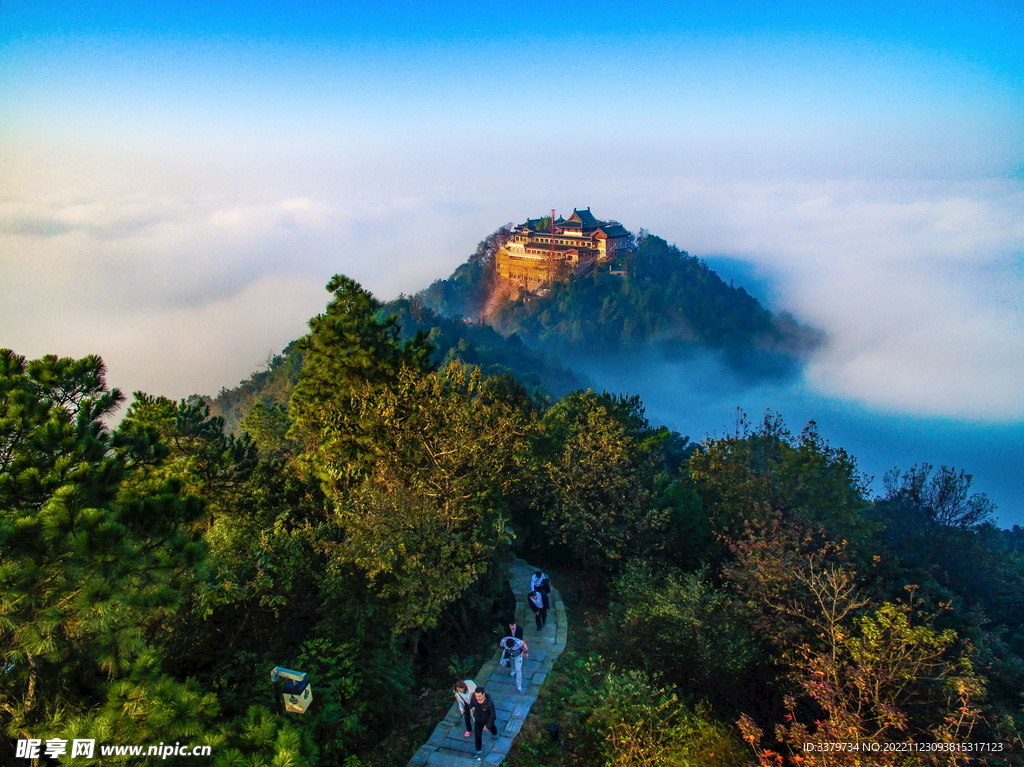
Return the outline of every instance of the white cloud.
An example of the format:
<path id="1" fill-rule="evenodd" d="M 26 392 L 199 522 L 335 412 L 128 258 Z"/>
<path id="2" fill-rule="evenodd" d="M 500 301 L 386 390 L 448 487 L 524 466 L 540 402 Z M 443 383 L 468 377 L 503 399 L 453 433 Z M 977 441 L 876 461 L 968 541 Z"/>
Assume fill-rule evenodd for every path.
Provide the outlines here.
<path id="1" fill-rule="evenodd" d="M 278 175 L 253 185 L 251 173 L 225 164 L 175 169 L 139 158 L 64 157 L 60 168 L 8 161 L 14 169 L 0 198 L 0 343 L 28 356 L 101 354 L 109 365 L 111 385 L 180 397 L 194 392 L 211 393 L 242 380 L 270 350 L 276 351 L 305 332 L 307 319 L 322 310 L 329 297 L 322 287 L 335 272 L 349 273 L 383 298 L 418 289 L 465 258 L 475 248 L 476 223 L 464 228 L 470 237 L 443 236 L 470 207 L 455 209 L 415 194 L 352 193 L 359 180 L 313 185 Z M 420 239 L 420 233 L 433 230 L 442 234 Z"/>
<path id="2" fill-rule="evenodd" d="M 99 155 L 6 160 L 7 189 L 0 193 L 0 342 L 28 355 L 100 353 L 110 362 L 112 383 L 176 396 L 233 385 L 267 354 L 304 332 L 305 321 L 325 305 L 324 283 L 336 271 L 350 274 L 383 298 L 414 291 L 449 273 L 496 226 L 556 207 L 591 206 L 597 216 L 617 218 L 631 228 L 645 227 L 699 256 L 728 255 L 750 261 L 772 281 L 780 306 L 828 332 L 832 342 L 808 369 L 809 382 L 819 391 L 896 412 L 1008 421 L 1024 416 L 1024 330 L 1022 326 L 1024 199 L 1021 183 L 811 179 L 687 177 L 685 152 L 629 156 L 612 185 L 592 168 L 593 146 L 534 148 L 529 174 L 506 160 L 527 150 L 525 143 L 486 148 L 452 142 L 435 146 L 327 153 L 314 159 L 268 160 L 261 166 L 176 157 L 174 167 L 149 159 Z"/>
<path id="3" fill-rule="evenodd" d="M 707 182 L 707 180 L 678 180 L 664 198 L 647 206 L 645 226 L 699 255 L 725 254 L 750 261 L 772 281 L 780 305 L 828 333 L 832 342 L 809 366 L 809 381 L 819 392 L 902 413 L 1006 421 L 1024 418 L 1024 252 L 1024 192 L 1019 182 L 956 183 L 869 181 Z"/>
<path id="4" fill-rule="evenodd" d="M 100 353 L 109 367 L 108 382 L 128 392 L 139 390 L 178 398 L 193 393 L 215 394 L 222 386 L 231 387 L 254 371 L 270 352 L 278 353 L 287 343 L 305 333 L 303 321 L 296 316 L 296 307 L 308 307 L 310 316 L 323 304 L 323 286 L 307 278 L 278 274 L 257 278 L 232 295 L 209 300 L 197 306 L 139 307 L 123 312 L 97 312 L 83 317 L 77 307 L 57 308 L 38 318 L 24 344 L 15 346 L 15 350 L 32 358 L 48 352 L 71 356 Z"/>

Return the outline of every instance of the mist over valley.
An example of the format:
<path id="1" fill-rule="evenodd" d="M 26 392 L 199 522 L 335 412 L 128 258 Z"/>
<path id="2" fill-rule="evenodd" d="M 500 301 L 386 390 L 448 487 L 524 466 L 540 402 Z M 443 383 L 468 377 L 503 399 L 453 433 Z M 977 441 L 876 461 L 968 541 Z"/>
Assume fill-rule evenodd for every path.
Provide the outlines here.
<path id="1" fill-rule="evenodd" d="M 758 422 L 767 410 L 781 414 L 790 430 L 797 432 L 813 419 L 823 436 L 835 446 L 844 448 L 857 458 L 860 470 L 873 478 L 872 490 L 880 493 L 883 474 L 894 467 L 906 469 L 915 464 L 949 465 L 965 470 L 974 476 L 974 491 L 986 493 L 996 505 L 996 515 L 1001 526 L 1024 525 L 1024 476 L 1021 471 L 1024 424 L 997 424 L 879 410 L 815 392 L 801 377 L 759 383 L 738 376 L 712 354 L 681 362 L 670 362 L 657 355 L 623 364 L 582 360 L 566 361 L 570 368 L 586 377 L 587 384 L 599 389 L 637 394 L 643 399 L 648 417 L 699 442 L 706 437 L 720 437 L 735 431 L 739 408 L 751 422 Z"/>
<path id="2" fill-rule="evenodd" d="M 430 287 L 386 303 L 381 314 L 395 313 L 405 339 L 424 331 L 436 346 L 435 364 L 454 359 L 482 366 L 486 373 L 511 372 L 529 386 L 556 398 L 580 386 L 641 397 L 648 418 L 698 442 L 734 433 L 741 418 L 756 424 L 768 413 L 779 414 L 794 434 L 813 420 L 824 438 L 855 456 L 874 493 L 882 492 L 881 481 L 887 471 L 923 464 L 961 468 L 974 477 L 974 491 L 986 493 L 995 504 L 997 521 L 1005 527 L 1024 523 L 1024 475 L 1019 470 L 1024 423 L 942 414 L 922 399 L 915 410 L 884 404 L 836 392 L 816 369 L 825 364 L 834 340 L 821 330 L 788 318 L 785 332 L 793 335 L 787 341 L 772 340 L 773 350 L 767 354 L 752 325 L 741 335 L 695 329 L 662 307 L 641 318 L 648 294 L 613 311 L 609 299 L 617 300 L 626 277 L 592 274 L 567 291 L 555 284 L 555 295 L 546 288 L 485 319 L 482 314 L 493 290 L 493 258 L 499 232 L 481 242 L 476 252 L 447 279 L 435 280 Z M 788 317 L 784 291 L 764 265 L 732 255 L 697 259 L 654 235 L 648 235 L 658 258 L 683 265 L 686 280 L 707 279 L 708 290 L 775 317 Z M 256 395 L 243 389 L 223 391 L 214 403 L 235 430 Z M 659 267 L 650 273 L 651 291 L 663 289 L 666 277 Z M 262 400 L 284 402 L 291 390 L 288 385 Z M 649 326 L 636 337 L 623 337 L 624 327 Z M 704 319 L 732 311 L 725 303 Z M 291 376 L 297 376 L 297 361 L 292 348 Z M 891 376 L 904 375 L 895 359 Z M 677 323 L 683 322 L 685 342 L 681 342 Z"/>

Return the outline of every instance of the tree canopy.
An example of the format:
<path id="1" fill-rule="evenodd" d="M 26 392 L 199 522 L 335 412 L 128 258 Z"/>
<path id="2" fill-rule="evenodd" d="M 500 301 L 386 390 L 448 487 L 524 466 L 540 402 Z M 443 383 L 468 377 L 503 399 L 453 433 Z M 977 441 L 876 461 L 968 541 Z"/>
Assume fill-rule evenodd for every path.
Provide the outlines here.
<path id="1" fill-rule="evenodd" d="M 963 470 L 921 464 L 888 473 L 875 499 L 853 456 L 822 439 L 813 421 L 795 435 L 776 413 L 699 444 L 648 420 L 640 398 L 576 387 L 554 400 L 509 373 L 512 359 L 539 372 L 556 370 L 517 337 L 435 313 L 418 298 L 382 304 L 354 280 L 336 275 L 325 311 L 310 321 L 310 332 L 227 404 L 237 434 L 203 397 L 170 398 L 138 392 L 115 430 L 108 424 L 125 397 L 108 386 L 99 357 L 27 359 L 0 349 L 0 721 L 7 737 L 94 737 L 127 743 L 185 740 L 216 746 L 213 764 L 381 766 L 381 741 L 403 728 L 439 680 L 466 673 L 478 647 L 493 653 L 508 562 L 515 554 L 536 562 L 576 592 L 567 611 L 586 647 L 548 677 L 562 685 L 551 698 L 572 737 L 515 756 L 528 767 L 653 764 L 836 764 L 834 756 L 802 751 L 805 741 L 1001 742 L 1008 751 L 984 756 L 990 766 L 1012 765 L 1024 725 L 1019 696 L 1024 680 L 1024 532 L 994 527 L 991 504 Z M 596 275 L 551 289 L 551 300 L 506 307 L 499 314 L 526 334 L 568 347 L 595 341 L 618 350 L 660 338 L 736 351 L 795 341 L 756 301 L 721 284 L 705 265 L 658 239 L 643 235 L 621 264 L 628 275 Z M 301 718 L 281 714 L 269 670 L 278 664 L 308 672 L 317 693 Z M 864 764 L 966 764 L 967 754 L 948 749 L 931 757 L 871 756 Z M 481 290 L 498 232 L 461 274 Z"/>

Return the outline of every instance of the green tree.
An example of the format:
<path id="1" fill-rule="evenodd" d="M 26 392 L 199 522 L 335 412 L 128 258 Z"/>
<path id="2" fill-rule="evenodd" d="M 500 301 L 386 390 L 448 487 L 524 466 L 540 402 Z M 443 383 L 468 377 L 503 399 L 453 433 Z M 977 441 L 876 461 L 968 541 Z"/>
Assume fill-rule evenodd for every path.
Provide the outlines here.
<path id="1" fill-rule="evenodd" d="M 378 319 L 379 302 L 356 282 L 337 274 L 326 287 L 334 295 L 325 312 L 309 321 L 311 332 L 300 341 L 299 348 L 305 355 L 305 362 L 290 401 L 289 412 L 294 424 L 289 436 L 297 440 L 306 463 L 328 487 L 340 490 L 348 483 L 360 479 L 376 457 L 369 432 L 374 424 L 361 421 L 356 395 L 362 396 L 366 390 L 383 393 L 397 384 L 400 372 L 407 367 L 422 373 L 430 369 L 430 348 L 423 334 L 404 344 L 399 342 L 399 329 L 394 318 Z"/>
<path id="2" fill-rule="evenodd" d="M 312 756 L 316 751 L 306 731 L 264 707 L 253 705 L 247 710 L 245 715 L 217 728 L 215 732 L 203 738 L 202 742 L 211 746 L 214 767 L 301 767 L 309 763 Z M 196 759 L 189 760 L 194 764 Z"/>
<path id="3" fill-rule="evenodd" d="M 287 407 L 281 403 L 276 403 L 268 407 L 261 402 L 256 402 L 241 421 L 241 427 L 257 445 L 261 458 L 267 460 L 284 458 L 294 452 L 295 443 L 287 437 L 291 424 Z"/>
<path id="4" fill-rule="evenodd" d="M 659 685 L 647 675 L 637 671 L 620 671 L 612 667 L 608 673 L 594 674 L 601 681 L 591 689 L 577 690 L 574 699 L 585 718 L 571 744 L 567 764 L 607 767 L 733 767 L 747 763 L 749 752 L 730 726 L 715 720 L 705 705 L 689 706 L 671 688 Z"/>
<path id="5" fill-rule="evenodd" d="M 336 276 L 328 286 L 334 296 L 325 313 L 310 322 L 311 334 L 302 342 L 307 359 L 291 401 L 292 428 L 302 447 L 304 464 L 313 470 L 338 513 L 346 535 L 345 552 L 394 608 L 394 631 L 433 626 L 443 609 L 486 571 L 496 550 L 508 540 L 506 495 L 515 478 L 530 398 L 518 386 L 508 387 L 453 363 L 436 375 L 429 364 L 430 348 L 421 333 L 403 345 L 395 318 L 379 319 L 377 301 L 351 279 Z"/>
<path id="6" fill-rule="evenodd" d="M 144 493 L 128 479 L 160 451 L 153 444 L 140 451 L 141 439 L 122 442 L 110 434 L 104 422 L 123 399 L 119 391 L 105 388 L 103 361 L 94 356 L 76 360 L 51 356 L 29 362 L 7 349 L 0 352 L 0 611 L 0 725 L 9 736 L 65 736 L 61 724 L 75 731 L 119 733 L 162 738 L 192 735 L 217 709 L 215 697 L 165 675 L 153 639 L 165 617 L 180 606 L 205 549 L 188 530 L 203 510 L 199 501 L 182 495 L 181 483 L 172 479 L 147 485 Z"/>
<path id="7" fill-rule="evenodd" d="M 118 440 L 123 443 L 143 443 L 154 440 L 163 446 L 160 455 L 147 463 L 147 471 L 136 472 L 132 479 L 135 483 L 176 479 L 183 483 L 186 492 L 204 498 L 211 516 L 228 511 L 234 506 L 240 491 L 256 463 L 257 447 L 248 436 L 236 437 L 224 434 L 222 418 L 210 415 L 209 404 L 197 395 L 176 402 L 165 397 L 136 392 L 133 401 L 117 431 Z"/>
<path id="8" fill-rule="evenodd" d="M 934 569 L 943 586 L 955 588 L 961 577 L 960 570 L 969 569 L 979 555 L 975 542 L 979 528 L 992 519 L 994 507 L 985 494 L 971 493 L 972 477 L 966 472 L 943 466 L 935 472 L 930 464 L 914 465 L 905 473 L 893 468 L 883 478 L 884 495 L 875 501 L 873 512 L 884 527 L 880 537 L 884 547 L 907 566 L 923 570 Z"/>
<path id="9" fill-rule="evenodd" d="M 855 459 L 842 449 L 833 447 L 821 438 L 812 420 L 797 438 L 789 432 L 779 415 L 768 412 L 759 428 L 750 429 L 741 412 L 736 432 L 724 438 L 709 440 L 689 459 L 688 466 L 694 491 L 702 498 L 713 532 L 727 540 L 735 540 L 743 536 L 744 525 L 749 522 L 760 524 L 774 512 L 789 518 L 804 520 L 808 528 L 821 528 L 836 541 L 846 540 L 856 544 L 863 542 L 871 529 L 864 512 L 868 508 L 866 478 L 858 471 Z"/>
<path id="10" fill-rule="evenodd" d="M 382 596 L 396 604 L 396 629 L 433 626 L 442 610 L 483 574 L 499 548 L 510 541 L 508 501 L 519 481 L 519 468 L 525 457 L 526 418 L 521 408 L 528 400 L 521 391 L 504 391 L 473 369 L 468 374 L 456 364 L 436 374 L 420 374 L 408 368 L 401 373 L 395 387 L 381 391 L 369 384 L 351 396 L 374 460 L 365 480 L 335 499 L 353 560 L 379 588 Z"/>
<path id="11" fill-rule="evenodd" d="M 194 601 L 168 626 L 168 655 L 174 669 L 191 674 L 207 688 L 216 692 L 227 720 L 222 726 L 228 745 L 216 748 L 216 753 L 237 743 L 251 703 L 278 700 L 268 677 L 268 670 L 277 664 L 309 673 L 316 692 L 313 705 L 301 717 L 287 716 L 291 727 L 316 746 L 317 764 L 336 765 L 377 738 L 410 708 L 411 660 L 392 634 L 393 607 L 374 593 L 365 573 L 352 563 L 346 547 L 346 531 L 315 478 L 303 477 L 291 461 L 260 462 L 240 494 L 233 514 L 218 516 L 203 537 L 210 551 Z M 262 759 L 272 755 L 273 736 L 258 755 Z M 239 743 L 237 747 L 247 756 L 254 744 Z"/>
<path id="12" fill-rule="evenodd" d="M 650 554 L 662 548 L 670 512 L 654 503 L 657 476 L 663 471 L 661 445 L 668 437 L 668 431 L 651 429 L 645 418 L 638 398 L 614 397 L 589 390 L 571 393 L 552 407 L 542 420 L 541 455 L 546 457 L 545 466 L 553 500 L 542 510 L 542 518 L 552 540 L 567 547 L 583 566 L 605 571 L 616 569 L 629 556 L 640 553 Z"/>
<path id="13" fill-rule="evenodd" d="M 935 529 L 972 529 L 990 520 L 993 515 L 993 505 L 983 493 L 970 493 L 973 477 L 965 472 L 944 466 L 933 474 L 933 466 L 921 463 L 902 474 L 897 468 L 887 472 L 883 480 L 885 491 L 884 501 L 900 505 L 900 515 L 913 514 L 926 526 Z"/>
<path id="14" fill-rule="evenodd" d="M 307 762 L 315 752 L 280 719 L 271 716 L 267 739 L 252 739 L 248 721 L 221 717 L 217 695 L 186 673 L 172 673 L 164 649 L 173 625 L 195 591 L 195 581 L 204 568 L 206 548 L 198 539 L 197 521 L 205 514 L 202 500 L 185 494 L 182 477 L 160 469 L 173 453 L 161 440 L 157 425 L 132 422 L 113 435 L 104 423 L 124 399 L 119 390 L 105 388 L 103 363 L 96 355 L 75 359 L 51 356 L 29 361 L 7 349 L 0 349 L 0 667 L 0 727 L 8 737 L 96 738 L 100 743 L 154 743 L 160 741 L 223 744 L 226 738 L 249 738 L 248 765 L 296 765 Z M 146 398 L 145 403 L 177 413 L 179 406 L 159 398 Z M 180 766 L 194 760 L 171 757 L 163 763 Z M 142 765 L 153 760 L 125 758 L 121 764 Z M 89 764 L 101 764 L 105 759 L 97 752 Z M 219 764 L 239 764 L 220 754 Z"/>
<path id="15" fill-rule="evenodd" d="M 674 571 L 660 572 L 648 565 L 633 562 L 615 582 L 610 609 L 610 625 L 606 646 L 619 665 L 639 667 L 666 685 L 678 686 L 690 694 L 708 698 L 719 704 L 727 704 L 735 695 L 761 654 L 757 640 L 752 637 L 748 616 L 734 606 L 732 595 L 712 584 L 707 568 L 691 573 Z"/>

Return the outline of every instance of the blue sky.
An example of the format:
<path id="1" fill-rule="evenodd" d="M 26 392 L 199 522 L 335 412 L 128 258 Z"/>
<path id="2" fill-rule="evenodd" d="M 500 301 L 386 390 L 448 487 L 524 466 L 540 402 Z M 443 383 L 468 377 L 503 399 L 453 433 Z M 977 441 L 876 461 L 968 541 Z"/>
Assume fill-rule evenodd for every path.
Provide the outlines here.
<path id="1" fill-rule="evenodd" d="M 14 132 L 61 134 L 71 128 L 97 138 L 141 132 L 135 139 L 180 136 L 197 145 L 224 143 L 217 131 L 229 131 L 244 144 L 293 138 L 329 144 L 335 137 L 384 133 L 398 141 L 423 132 L 571 139 L 579 130 L 572 120 L 554 126 L 545 109 L 507 109 L 512 103 L 529 104 L 550 96 L 576 103 L 579 115 L 610 141 L 663 143 L 685 122 L 689 131 L 714 135 L 721 129 L 779 138 L 794 131 L 868 134 L 929 125 L 928 137 L 970 147 L 992 172 L 1011 172 L 1021 164 L 1022 24 L 1019 8 L 979 3 L 846 5 L 730 3 L 691 9 L 678 4 L 390 3 L 371 9 L 346 4 L 214 3 L 186 11 L 181 4 L 109 3 L 79 10 L 68 4 L 6 2 L 2 14 L 5 121 Z"/>
<path id="2" fill-rule="evenodd" d="M 28 355 L 102 353 L 117 386 L 179 396 L 231 386 L 304 330 L 306 320 L 324 306 L 323 286 L 333 272 L 349 273 L 383 298 L 414 291 L 452 270 L 495 227 L 549 210 L 591 206 L 596 214 L 660 234 L 695 254 L 737 264 L 781 307 L 829 333 L 831 344 L 810 366 L 800 388 L 811 398 L 790 407 L 803 419 L 811 401 L 934 426 L 937 446 L 959 427 L 972 435 L 963 460 L 1010 450 L 1024 415 L 1024 10 L 1020 3 L 406 3 L 98 3 L 87 5 L 7 0 L 0 9 L 0 343 Z M 1002 494 L 1024 509 L 1024 485 Z M 701 420 L 701 429 L 729 418 L 716 410 Z M 922 436 L 905 462 L 939 459 L 917 454 Z M 662 391 L 650 395 L 671 410 Z"/>

